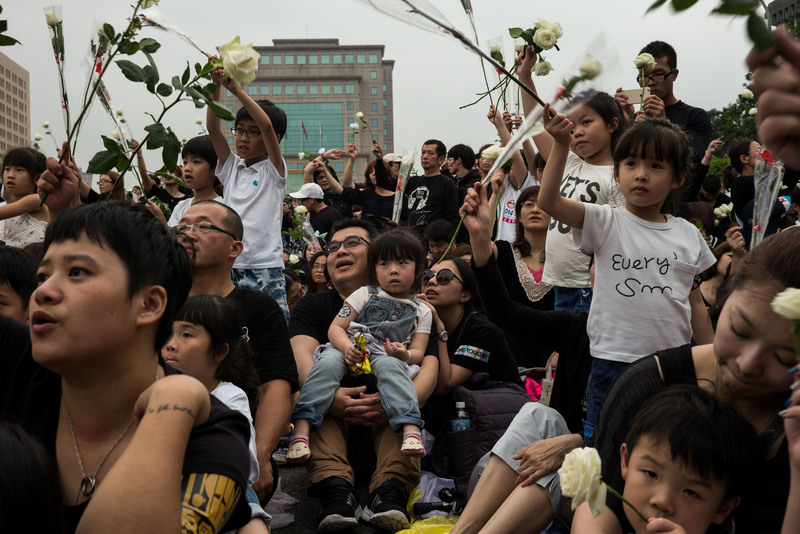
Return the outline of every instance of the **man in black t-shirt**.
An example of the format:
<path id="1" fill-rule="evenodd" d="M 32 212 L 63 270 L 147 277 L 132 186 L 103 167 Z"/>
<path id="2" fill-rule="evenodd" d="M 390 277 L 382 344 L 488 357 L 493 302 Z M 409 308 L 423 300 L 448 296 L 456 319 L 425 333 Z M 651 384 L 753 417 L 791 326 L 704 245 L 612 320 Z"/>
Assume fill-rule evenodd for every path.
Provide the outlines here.
<path id="1" fill-rule="evenodd" d="M 192 260 L 193 282 L 190 295 L 211 294 L 223 296 L 240 304 L 242 316 L 255 357 L 255 365 L 259 378 L 259 408 L 254 415 L 254 422 L 260 472 L 259 480 L 254 488 L 261 499 L 271 496 L 277 479 L 271 457 L 286 426 L 291 408 L 291 395 L 298 390 L 298 375 L 288 336 L 287 326 L 280 306 L 268 295 L 234 285 L 230 275 L 233 264 L 243 248 L 242 238 L 243 230 L 241 219 L 233 209 L 215 201 L 201 201 L 190 207 L 180 221 L 178 230 L 183 232 L 182 241 Z"/>
<path id="2" fill-rule="evenodd" d="M 375 465 L 370 480 L 368 504 L 362 517 L 374 525 L 385 528 L 407 525 L 409 520 L 405 508 L 409 492 L 420 480 L 420 460 L 404 454 L 400 450 L 402 436 L 391 429 L 378 394 L 367 393 L 367 386 L 360 385 L 353 387 L 339 387 L 319 432 L 310 434 L 310 443 L 313 453 L 308 465 L 309 494 L 322 500 L 319 530 L 327 532 L 349 528 L 357 524 L 356 510 L 358 503 L 353 488 L 355 481 L 353 465 L 375 454 Z M 330 251 L 327 261 L 328 272 L 334 288 L 325 292 L 306 295 L 295 304 L 289 326 L 290 341 L 296 358 L 301 382 L 305 380 L 314 362 L 313 355 L 317 346 L 328 342 L 328 330 L 347 296 L 357 289 L 368 284 L 367 249 L 374 234 L 373 226 L 365 220 L 347 219 L 334 225 L 327 247 Z M 436 356 L 426 356 L 414 381 L 420 403 L 424 403 L 433 391 L 438 370 Z M 358 446 L 358 453 L 354 456 L 349 445 Z"/>
<path id="3" fill-rule="evenodd" d="M 645 98 L 641 110 L 649 117 L 662 117 L 681 127 L 688 135 L 693 152 L 692 156 L 693 170 L 685 199 L 694 200 L 699 192 L 707 168 L 701 168 L 700 163 L 711 139 L 712 129 L 710 120 L 705 110 L 691 106 L 679 100 L 674 94 L 673 85 L 679 73 L 676 52 L 672 46 L 662 41 L 653 41 L 644 47 L 639 53 L 650 53 L 654 58 L 657 64 L 645 73 L 643 78 L 640 73 L 637 77 L 637 83 L 650 89 L 650 95 Z M 629 122 L 633 120 L 635 110 L 632 103 L 622 107 Z M 627 101 L 627 97 L 621 92 L 621 87 L 616 94 L 617 101 Z"/>
<path id="4" fill-rule="evenodd" d="M 296 192 L 290 193 L 291 197 L 300 200 L 302 206 L 306 208 L 310 216 L 310 223 L 313 228 L 319 235 L 324 237 L 328 235 L 333 224 L 342 218 L 341 212 L 332 207 L 327 205 L 324 201 L 324 193 L 321 187 L 314 183 L 306 183 Z"/>

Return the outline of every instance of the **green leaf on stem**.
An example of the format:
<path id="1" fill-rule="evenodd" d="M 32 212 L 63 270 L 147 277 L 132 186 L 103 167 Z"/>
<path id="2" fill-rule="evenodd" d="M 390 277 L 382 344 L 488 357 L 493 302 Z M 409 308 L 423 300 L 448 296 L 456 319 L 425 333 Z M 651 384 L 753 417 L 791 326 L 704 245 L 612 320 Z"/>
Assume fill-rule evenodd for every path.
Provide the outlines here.
<path id="1" fill-rule="evenodd" d="M 765 20 L 754 11 L 751 11 L 748 17 L 747 26 L 748 35 L 758 49 L 762 51 L 770 48 L 776 45 L 777 39 L 773 33 L 768 28 Z"/>
<path id="2" fill-rule="evenodd" d="M 167 141 L 162 151 L 162 160 L 166 168 L 173 171 L 177 166 L 178 158 L 181 152 L 182 146 L 180 141 L 171 129 L 168 132 Z"/>
<path id="3" fill-rule="evenodd" d="M 141 50 L 147 53 L 151 54 L 156 52 L 161 46 L 159 42 L 154 39 L 150 38 L 144 38 L 139 44 Z"/>
<path id="4" fill-rule="evenodd" d="M 106 136 L 101 136 L 103 144 L 107 151 L 118 154 L 122 154 L 121 149 L 117 141 Z"/>
<path id="5" fill-rule="evenodd" d="M 0 35 L 0 46 L 12 46 L 19 43 L 19 41 L 9 36 L 5 35 Z"/>
<path id="6" fill-rule="evenodd" d="M 173 90 L 173 88 L 169 85 L 164 83 L 160 83 L 156 88 L 156 92 L 160 95 L 164 97 L 168 97 L 172 94 Z"/>
<path id="7" fill-rule="evenodd" d="M 180 91 L 184 91 L 185 89 L 184 85 L 181 81 L 177 76 L 173 76 L 172 80 L 172 85 L 176 90 Z"/>
<path id="8" fill-rule="evenodd" d="M 189 82 L 190 76 L 190 67 L 188 62 L 187 61 L 187 66 L 180 79 L 181 84 L 184 85 Z M 181 89 L 176 87 L 176 89 L 182 90 Z M 174 87 L 174 83 L 173 81 L 173 85 Z"/>
<path id="9" fill-rule="evenodd" d="M 711 13 L 737 15 L 747 15 L 760 4 L 758 0 L 724 0 L 719 6 L 712 11 Z"/>
<path id="10" fill-rule="evenodd" d="M 687 9 L 693 6 L 699 0 L 672 0 L 671 2 L 672 6 L 675 11 L 682 11 Z"/>
<path id="11" fill-rule="evenodd" d="M 199 74 L 202 69 L 202 65 L 198 62 L 194 64 L 194 67 L 195 73 L 199 75 Z"/>
<path id="12" fill-rule="evenodd" d="M 146 76 L 142 68 L 130 61 L 126 60 L 117 60 L 116 62 L 125 77 L 130 80 L 136 82 L 143 82 L 146 80 Z"/>
<path id="13" fill-rule="evenodd" d="M 513 27 L 515 28 L 508 28 L 509 34 L 512 38 L 520 38 L 524 30 L 523 29 L 518 27 Z"/>
<path id="14" fill-rule="evenodd" d="M 114 28 L 110 24 L 106 23 L 104 23 L 102 29 L 105 36 L 109 41 L 113 43 L 116 36 L 116 34 Z"/>
<path id="15" fill-rule="evenodd" d="M 139 51 L 140 47 L 139 43 L 127 39 L 123 39 L 120 43 L 118 47 L 119 52 L 128 55 L 133 55 Z"/>
<path id="16" fill-rule="evenodd" d="M 216 91 L 216 84 L 212 83 L 210 83 L 203 87 L 202 91 L 208 98 L 207 102 L 213 100 L 214 94 Z"/>
<path id="17" fill-rule="evenodd" d="M 115 168 L 121 173 L 126 172 L 129 167 L 129 159 L 127 155 L 121 154 L 118 158 L 115 164 Z"/>
<path id="18" fill-rule="evenodd" d="M 163 147 L 168 142 L 168 134 L 162 123 L 156 123 L 149 125 L 144 128 L 148 133 L 146 148 L 151 150 Z"/>
<path id="19" fill-rule="evenodd" d="M 205 64 L 198 74 L 200 76 L 205 76 L 217 68 L 218 68 L 217 65 L 212 62 L 208 62 L 210 63 Z"/>
<path id="20" fill-rule="evenodd" d="M 225 107 L 211 100 L 208 105 L 215 115 L 221 119 L 230 121 L 231 120 L 235 120 L 235 115 L 229 110 Z"/>
<path id="21" fill-rule="evenodd" d="M 656 9 L 666 3 L 667 0 L 656 0 L 653 4 L 652 3 L 648 9 L 647 8 L 646 14 L 655 9 Z"/>
<path id="22" fill-rule="evenodd" d="M 90 161 L 87 170 L 88 173 L 95 174 L 104 174 L 113 169 L 118 157 L 118 155 L 111 151 L 107 150 L 103 150 L 95 154 L 95 155 Z"/>
<path id="23" fill-rule="evenodd" d="M 186 86 L 185 91 L 194 101 L 195 106 L 198 108 L 203 108 L 205 101 L 209 99 L 201 92 L 197 88 L 190 86 Z"/>
<path id="24" fill-rule="evenodd" d="M 151 93 L 155 93 L 155 89 L 156 85 L 159 81 L 159 74 L 157 69 L 151 65 L 147 65 L 142 68 L 145 77 L 145 81 L 147 88 Z"/>

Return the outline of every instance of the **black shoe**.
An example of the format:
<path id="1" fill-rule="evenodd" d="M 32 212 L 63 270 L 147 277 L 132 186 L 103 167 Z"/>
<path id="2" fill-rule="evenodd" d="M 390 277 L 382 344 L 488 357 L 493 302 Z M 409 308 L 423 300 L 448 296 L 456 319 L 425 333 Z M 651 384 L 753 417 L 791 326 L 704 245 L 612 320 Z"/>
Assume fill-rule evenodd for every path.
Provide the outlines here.
<path id="1" fill-rule="evenodd" d="M 404 484 L 397 479 L 392 478 L 380 486 L 368 496 L 369 505 L 361 512 L 361 518 L 373 525 L 394 532 L 409 528 L 409 517 L 406 508 L 409 495 Z"/>
<path id="2" fill-rule="evenodd" d="M 334 532 L 351 528 L 358 524 L 357 514 L 360 512 L 357 499 L 352 486 L 344 479 L 337 477 L 331 477 L 311 486 L 308 492 L 310 496 L 317 497 L 321 503 L 321 510 L 318 518 L 319 522 L 317 532 Z"/>

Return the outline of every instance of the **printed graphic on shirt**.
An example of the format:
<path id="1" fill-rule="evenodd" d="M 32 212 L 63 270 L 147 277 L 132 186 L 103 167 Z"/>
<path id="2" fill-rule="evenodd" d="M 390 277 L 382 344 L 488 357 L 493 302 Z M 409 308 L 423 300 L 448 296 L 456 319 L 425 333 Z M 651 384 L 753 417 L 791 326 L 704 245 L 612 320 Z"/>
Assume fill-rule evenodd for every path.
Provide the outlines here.
<path id="1" fill-rule="evenodd" d="M 505 223 L 514 224 L 516 223 L 515 204 L 516 201 L 514 199 L 510 199 L 503 208 L 502 221 Z"/>
<path id="2" fill-rule="evenodd" d="M 408 208 L 414 210 L 420 210 L 425 208 L 428 199 L 430 194 L 429 189 L 425 186 L 419 186 L 409 195 L 408 204 Z"/>
<path id="3" fill-rule="evenodd" d="M 232 479 L 222 475 L 210 473 L 193 473 L 184 477 L 183 486 L 181 522 L 181 533 L 210 533 L 217 532 L 230 517 L 235 509 L 237 503 L 243 496 L 242 488 Z"/>
<path id="4" fill-rule="evenodd" d="M 572 199 L 584 203 L 596 204 L 598 200 L 598 193 L 602 185 L 598 182 L 568 175 L 563 178 L 562 185 L 560 193 L 562 197 Z M 558 221 L 552 217 L 548 228 L 552 230 L 557 227 L 560 234 L 565 234 L 569 233 L 572 227 Z"/>
<path id="5" fill-rule="evenodd" d="M 346 318 L 350 315 L 352 310 L 351 309 L 348 305 L 344 305 L 340 310 L 337 315 L 342 318 Z"/>
<path id="6" fill-rule="evenodd" d="M 478 360 L 485 363 L 488 362 L 490 355 L 490 351 L 485 350 L 478 347 L 471 346 L 467 345 L 460 345 L 454 354 L 464 356 Z"/>

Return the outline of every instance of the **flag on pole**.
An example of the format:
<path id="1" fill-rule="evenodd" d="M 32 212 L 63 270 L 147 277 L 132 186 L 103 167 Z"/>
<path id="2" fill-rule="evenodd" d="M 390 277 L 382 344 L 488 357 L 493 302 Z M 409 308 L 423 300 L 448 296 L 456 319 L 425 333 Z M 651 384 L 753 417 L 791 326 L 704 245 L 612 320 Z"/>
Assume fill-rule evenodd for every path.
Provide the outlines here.
<path id="1" fill-rule="evenodd" d="M 308 135 L 304 125 L 303 121 L 301 121 L 301 125 L 302 131 L 306 139 L 308 138 Z"/>

